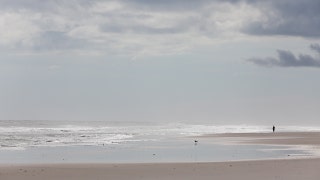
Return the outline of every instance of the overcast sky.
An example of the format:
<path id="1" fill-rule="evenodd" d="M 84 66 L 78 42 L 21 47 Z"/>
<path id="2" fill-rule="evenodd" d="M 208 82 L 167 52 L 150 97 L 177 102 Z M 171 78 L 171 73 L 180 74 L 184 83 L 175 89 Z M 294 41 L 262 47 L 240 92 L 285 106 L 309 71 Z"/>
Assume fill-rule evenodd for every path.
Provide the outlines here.
<path id="1" fill-rule="evenodd" d="M 141 121 L 209 123 L 226 124 L 283 124 L 320 125 L 320 0 L 271 0 L 267 1 L 251 0 L 118 0 L 113 1 L 97 0 L 0 0 L 0 119 L 71 120 Z"/>

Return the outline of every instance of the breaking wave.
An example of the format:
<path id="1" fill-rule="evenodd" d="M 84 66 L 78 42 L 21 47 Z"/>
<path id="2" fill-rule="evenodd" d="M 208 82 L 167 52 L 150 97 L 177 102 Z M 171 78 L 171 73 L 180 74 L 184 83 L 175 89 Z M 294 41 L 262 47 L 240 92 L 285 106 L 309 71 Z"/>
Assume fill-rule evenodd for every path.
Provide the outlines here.
<path id="1" fill-rule="evenodd" d="M 116 124 L 101 122 L 92 122 L 88 123 L 74 122 L 61 123 L 57 122 L 37 121 L 0 121 L 0 149 L 24 149 L 29 147 L 48 146 L 74 146 L 79 145 L 86 146 L 111 145 L 124 144 L 128 142 L 139 141 L 156 141 L 162 138 L 193 136 L 208 134 L 227 133 L 246 133 L 271 132 L 270 126 L 233 125 L 221 126 L 209 125 L 201 125 L 177 123 L 162 125 L 153 125 L 140 123 L 139 125 L 127 124 Z M 287 126 L 285 127 L 277 128 L 278 131 L 320 131 L 320 127 L 307 127 Z"/>

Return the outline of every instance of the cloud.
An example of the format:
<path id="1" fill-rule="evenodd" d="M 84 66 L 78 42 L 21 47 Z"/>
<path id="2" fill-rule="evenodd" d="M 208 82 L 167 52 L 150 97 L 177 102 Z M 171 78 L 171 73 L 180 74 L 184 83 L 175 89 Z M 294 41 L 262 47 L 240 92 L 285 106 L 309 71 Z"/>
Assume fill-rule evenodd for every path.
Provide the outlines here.
<path id="1" fill-rule="evenodd" d="M 296 0 L 272 0 L 270 1 L 252 1 L 251 4 L 259 8 L 263 15 L 261 18 L 256 21 L 246 23 L 242 29 L 242 32 L 252 35 L 263 35 L 268 36 L 273 35 L 296 36 L 310 38 L 314 37 L 319 38 L 320 36 L 320 0 L 306 0 L 302 1 Z"/>
<path id="2" fill-rule="evenodd" d="M 44 51 L 53 51 L 63 49 L 65 50 L 70 49 L 81 49 L 86 42 L 84 40 L 73 38 L 67 35 L 66 33 L 57 31 L 47 31 L 38 35 L 38 37 L 34 38 L 34 42 L 33 47 L 35 50 Z"/>
<path id="3" fill-rule="evenodd" d="M 20 51 L 29 51 L 33 53 L 54 52 L 80 52 L 88 53 L 92 52 L 112 54 L 128 54 L 134 56 L 138 56 L 142 54 L 165 54 L 180 53 L 197 46 L 213 43 L 219 39 L 227 37 L 240 26 L 242 20 L 238 17 L 247 17 L 247 12 L 254 12 L 249 6 L 235 6 L 227 2 L 213 1 L 206 0 L 194 1 L 189 0 L 185 1 L 180 0 L 168 1 L 122 0 L 117 1 L 87 0 L 73 0 L 67 1 L 55 0 L 51 1 L 33 0 L 27 1 L 19 0 L 15 1 L 3 0 L 0 3 L 0 36 L 3 40 L 0 44 L 1 51 L 11 50 L 16 53 Z"/>
<path id="4" fill-rule="evenodd" d="M 318 44 L 311 44 L 310 47 L 312 50 L 317 51 L 320 55 L 320 45 Z"/>
<path id="5" fill-rule="evenodd" d="M 311 67 L 320 68 L 320 56 L 315 57 L 307 54 L 300 54 L 296 57 L 292 52 L 283 50 L 277 50 L 278 57 L 276 58 L 269 57 L 267 58 L 252 58 L 248 60 L 250 62 L 255 64 L 256 65 L 267 67 Z M 318 44 L 311 44 L 310 46 L 311 50 L 315 51 L 320 55 L 320 45 Z"/>
<path id="6" fill-rule="evenodd" d="M 135 56 L 145 55 L 174 54 L 184 52 L 194 48 L 224 41 L 233 40 L 243 36 L 278 35 L 283 35 L 309 37 L 320 37 L 319 2 L 310 0 L 298 1 L 285 0 L 281 1 L 272 0 L 268 1 L 248 0 L 229 0 L 225 1 L 217 0 L 166 0 L 162 1 L 150 0 L 70 0 L 66 1 L 58 0 L 47 1 L 39 0 L 0 0 L 0 51 L 19 53 L 20 51 L 34 53 L 48 53 L 52 52 L 71 53 L 84 53 L 117 54 Z"/>

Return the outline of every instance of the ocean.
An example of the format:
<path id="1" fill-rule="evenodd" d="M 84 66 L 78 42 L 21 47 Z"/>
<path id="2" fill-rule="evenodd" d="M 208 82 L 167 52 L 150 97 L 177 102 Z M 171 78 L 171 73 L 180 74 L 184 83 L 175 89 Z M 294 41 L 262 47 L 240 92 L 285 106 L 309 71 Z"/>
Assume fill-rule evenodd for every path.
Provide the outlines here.
<path id="1" fill-rule="evenodd" d="M 190 124 L 186 123 L 167 123 L 167 124 L 135 122 L 135 123 L 95 121 L 39 121 L 27 120 L 23 121 L 3 120 L 0 123 L 0 163 L 73 163 L 80 162 L 103 163 L 157 162 L 171 162 L 218 161 L 285 157 L 288 153 L 295 154 L 306 154 L 306 152 L 278 147 L 251 145 L 223 145 L 206 139 L 194 145 L 194 137 L 207 134 L 259 132 L 271 132 L 271 126 L 235 125 Z M 308 127 L 287 126 L 283 127 L 277 127 L 277 131 L 320 131 L 320 127 Z M 271 152 L 265 149 L 274 149 Z"/>

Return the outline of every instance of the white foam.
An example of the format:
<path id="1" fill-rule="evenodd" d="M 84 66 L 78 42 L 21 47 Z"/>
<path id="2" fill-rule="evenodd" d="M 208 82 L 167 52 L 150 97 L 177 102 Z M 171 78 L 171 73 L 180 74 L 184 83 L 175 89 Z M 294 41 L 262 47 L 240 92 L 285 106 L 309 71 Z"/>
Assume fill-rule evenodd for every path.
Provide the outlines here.
<path id="1" fill-rule="evenodd" d="M 175 123 L 163 125 L 142 125 L 138 126 L 128 125 L 101 125 L 101 123 L 98 125 L 94 124 L 86 125 L 69 124 L 62 125 L 58 124 L 54 125 L 50 124 L 46 125 L 45 122 L 41 122 L 41 126 L 31 124 L 26 125 L 15 122 L 12 127 L 9 122 L 4 125 L 0 126 L 0 149 L 13 149 L 11 150 L 22 149 L 34 146 L 58 146 L 91 145 L 95 146 L 99 145 L 116 144 L 121 144 L 129 142 L 143 141 L 156 140 L 162 138 L 166 138 L 169 136 L 193 136 L 206 134 L 229 133 L 265 132 L 270 132 L 271 128 L 267 126 L 237 125 L 218 126 L 212 125 L 196 125 L 179 123 Z M 277 128 L 277 131 L 320 131 L 320 127 L 309 127 L 288 126 Z"/>

